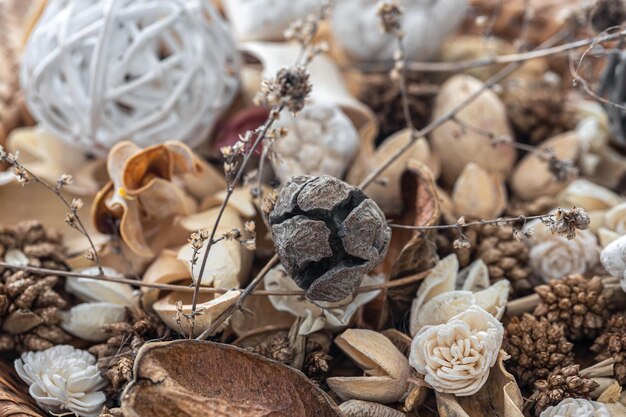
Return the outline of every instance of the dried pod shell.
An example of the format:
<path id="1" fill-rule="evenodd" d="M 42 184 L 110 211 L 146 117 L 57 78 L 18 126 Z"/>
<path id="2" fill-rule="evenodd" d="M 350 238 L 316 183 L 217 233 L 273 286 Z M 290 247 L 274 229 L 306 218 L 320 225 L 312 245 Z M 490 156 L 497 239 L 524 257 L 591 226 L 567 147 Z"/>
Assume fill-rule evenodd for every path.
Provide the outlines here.
<path id="1" fill-rule="evenodd" d="M 536 153 L 532 153 L 525 156 L 516 167 L 510 178 L 510 184 L 515 195 L 524 200 L 532 200 L 542 196 L 550 196 L 555 195 L 562 190 L 568 185 L 568 181 L 558 181 L 550 171 L 547 161 Z M 571 131 L 556 136 L 542 143 L 539 149 L 551 149 L 559 160 L 567 162 L 574 162 L 578 156 L 580 147 L 576 131 Z"/>
<path id="2" fill-rule="evenodd" d="M 600 255 L 600 261 L 609 274 L 620 279 L 621 279 L 622 288 L 626 291 L 626 236 L 622 236 L 609 244 L 603 249 Z"/>
<path id="3" fill-rule="evenodd" d="M 382 403 L 391 403 L 399 401 L 407 392 L 409 384 L 407 380 L 410 375 L 411 371 L 407 358 L 402 354 L 388 338 L 375 331 L 360 329 L 349 329 L 335 338 L 335 343 L 353 360 L 364 370 L 366 375 L 361 377 L 332 377 L 327 379 L 328 386 L 343 400 L 357 399 Z"/>
<path id="4" fill-rule="evenodd" d="M 186 292 L 174 292 L 154 303 L 153 309 L 168 327 L 177 332 L 187 335 L 190 330 L 190 322 L 181 314 L 190 315 L 192 310 L 192 293 Z M 241 291 L 237 290 L 231 290 L 221 295 L 209 294 L 200 294 L 197 309 L 202 313 L 195 317 L 194 331 L 193 336 L 198 336 L 205 330 L 211 327 L 213 320 L 227 309 L 238 301 Z"/>
<path id="5" fill-rule="evenodd" d="M 381 404 L 377 403 L 359 400 L 349 400 L 339 405 L 339 408 L 345 417 L 403 417 L 406 415 L 399 411 Z"/>
<path id="6" fill-rule="evenodd" d="M 76 279 L 67 279 L 65 286 L 66 290 L 75 295 L 83 301 L 92 302 L 105 302 L 127 306 L 132 306 L 137 304 L 137 296 L 130 285 L 100 280 L 96 278 L 92 279 L 88 278 L 78 278 Z M 108 276 L 114 276 L 123 277 L 118 272 L 111 268 L 103 267 L 104 273 Z M 97 276 L 99 272 L 97 266 L 80 271 L 85 274 Z"/>
<path id="7" fill-rule="evenodd" d="M 142 278 L 142 281 L 151 284 L 169 284 L 188 279 L 191 277 L 187 266 L 184 262 L 179 261 L 177 257 L 177 252 L 170 250 L 164 250 L 147 269 Z M 141 301 L 145 309 L 150 309 L 159 296 L 161 290 L 154 288 L 142 287 L 142 294 Z"/>
<path id="8" fill-rule="evenodd" d="M 79 304 L 73 307 L 68 311 L 61 312 L 62 320 L 61 327 L 67 332 L 84 340 L 95 342 L 100 342 L 107 339 L 109 335 L 103 331 L 103 326 L 124 321 L 126 317 L 126 310 L 125 306 L 104 302 L 95 302 L 93 303 L 85 303 Z"/>
<path id="9" fill-rule="evenodd" d="M 557 199 L 558 204 L 563 207 L 580 207 L 584 209 L 588 212 L 609 209 L 619 204 L 622 200 L 617 194 L 606 188 L 584 179 L 577 179 L 569 184 L 565 189 L 558 194 Z"/>
<path id="10" fill-rule="evenodd" d="M 387 250 L 391 232 L 384 215 L 377 205 L 359 189 L 330 176 L 311 177 L 302 176 L 293 178 L 281 189 L 270 217 L 271 229 L 277 252 L 284 267 L 298 285 L 306 291 L 306 296 L 312 300 L 334 303 L 351 298 L 365 274 L 372 270 L 383 258 Z"/>
<path id="11" fill-rule="evenodd" d="M 442 161 L 442 179 L 447 185 L 452 185 L 460 174 L 467 163 L 474 162 L 489 172 L 504 179 L 513 167 L 517 154 L 515 149 L 505 144 L 492 145 L 490 139 L 470 129 L 465 129 L 454 121 L 448 121 L 433 131 L 431 138 L 434 151 Z M 514 137 L 508 124 L 505 106 L 493 91 L 487 90 L 471 103 L 457 113 L 456 118 L 473 127 L 491 132 L 497 137 Z M 484 83 L 468 75 L 457 75 L 452 77 L 443 84 L 438 95 L 434 112 L 433 119 L 437 119 L 451 110 L 468 97 L 481 89 Z"/>
<path id="12" fill-rule="evenodd" d="M 471 162 L 466 165 L 455 183 L 452 194 L 452 199 L 456 215 L 459 216 L 463 215 L 469 218 L 482 219 L 489 219 L 494 218 L 500 215 L 506 207 L 507 203 L 507 194 L 503 181 L 496 176 L 488 172 L 477 164 Z"/>

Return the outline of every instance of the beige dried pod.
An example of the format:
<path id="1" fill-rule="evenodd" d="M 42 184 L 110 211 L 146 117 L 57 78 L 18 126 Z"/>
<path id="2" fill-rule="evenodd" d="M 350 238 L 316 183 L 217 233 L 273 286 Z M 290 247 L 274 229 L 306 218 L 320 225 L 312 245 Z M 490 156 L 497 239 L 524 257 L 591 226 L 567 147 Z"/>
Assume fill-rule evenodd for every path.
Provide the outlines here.
<path id="1" fill-rule="evenodd" d="M 428 276 L 421 284 L 417 292 L 416 297 L 413 301 L 411 310 L 417 311 L 430 300 L 436 296 L 443 293 L 453 291 L 456 285 L 456 280 L 459 266 L 457 256 L 453 254 L 444 258 L 437 263 Z M 414 335 L 418 329 L 414 329 L 411 325 L 411 335 Z"/>
<path id="2" fill-rule="evenodd" d="M 621 202 L 623 203 L 618 204 L 606 211 L 603 217 L 602 227 L 605 229 L 605 232 L 612 232 L 612 237 L 616 238 L 625 234 L 626 234 L 626 202 Z"/>
<path id="3" fill-rule="evenodd" d="M 192 299 L 193 293 L 189 292 L 173 292 L 154 303 L 153 309 L 165 324 L 173 330 L 185 335 L 189 334 L 191 323 L 184 315 L 190 315 L 192 310 Z M 228 308 L 233 305 L 238 301 L 241 294 L 241 290 L 230 290 L 223 294 L 200 294 L 197 306 L 197 311 L 201 312 L 195 319 L 193 337 L 199 336 L 205 330 L 211 327 L 213 321 L 223 313 Z"/>
<path id="4" fill-rule="evenodd" d="M 460 174 L 467 163 L 474 162 L 491 173 L 504 179 L 511 170 L 515 162 L 517 153 L 515 149 L 505 144 L 492 145 L 490 139 L 471 129 L 465 129 L 457 122 L 450 120 L 443 124 L 432 132 L 431 139 L 434 152 L 442 161 L 442 178 L 445 184 L 452 185 Z M 487 89 L 476 99 L 457 113 L 455 117 L 463 123 L 479 129 L 491 132 L 497 137 L 504 137 L 513 138 L 513 134 L 508 123 L 505 106 L 495 93 Z M 465 75 L 456 75 L 447 80 L 442 86 L 438 95 L 433 115 L 433 120 L 443 116 L 473 94 L 479 91 L 484 85 L 481 81 L 473 77 Z"/>
<path id="5" fill-rule="evenodd" d="M 621 197 L 612 191 L 595 183 L 585 179 L 577 179 L 571 183 L 557 195 L 557 203 L 563 207 L 581 207 L 587 212 L 606 210 L 618 205 L 624 200 Z"/>
<path id="6" fill-rule="evenodd" d="M 254 218 L 257 214 L 250 187 L 238 187 L 234 189 L 227 206 L 237 211 L 242 218 L 249 219 Z M 206 196 L 202 202 L 200 209 L 204 211 L 221 206 L 228 192 L 226 189 L 225 189 L 213 194 Z"/>
<path id="7" fill-rule="evenodd" d="M 621 236 L 607 245 L 600 253 L 600 260 L 603 266 L 609 274 L 620 279 L 620 283 L 623 290 L 626 292 L 626 236 Z"/>
<path id="8" fill-rule="evenodd" d="M 187 264 L 178 260 L 178 251 L 165 249 L 159 255 L 143 274 L 142 281 L 149 284 L 170 284 L 191 279 Z M 144 308 L 149 310 L 159 297 L 161 290 L 155 288 L 141 287 L 142 294 L 141 301 Z"/>
<path id="9" fill-rule="evenodd" d="M 126 317 L 126 307 L 122 305 L 105 302 L 91 302 L 89 303 L 82 303 L 73 307 L 68 311 L 61 312 L 62 321 L 61 326 L 65 331 L 81 339 L 93 342 L 101 342 L 111 337 L 103 330 L 103 326 L 124 321 Z"/>
<path id="10" fill-rule="evenodd" d="M 363 329 L 349 329 L 335 338 L 335 343 L 364 371 L 365 375 L 360 377 L 332 377 L 327 379 L 328 386 L 343 400 L 349 400 L 353 399 L 371 401 L 385 404 L 399 401 L 407 393 L 409 386 L 408 378 L 412 372 L 407 359 L 388 338 L 377 332 Z"/>
<path id="11" fill-rule="evenodd" d="M 503 180 L 494 175 L 475 163 L 471 162 L 466 165 L 455 183 L 452 194 L 452 200 L 454 205 L 454 209 L 457 216 L 465 216 L 469 218 L 482 219 L 490 219 L 499 216 L 507 206 L 507 195 Z"/>
<path id="12" fill-rule="evenodd" d="M 557 194 L 568 185 L 568 181 L 558 181 L 550 170 L 547 162 L 542 156 L 532 153 L 527 155 L 520 161 L 511 175 L 509 182 L 514 193 L 518 197 L 524 200 L 533 200 L 541 196 L 552 196 Z M 573 130 L 553 137 L 542 143 L 538 150 L 551 149 L 556 157 L 556 158 L 562 161 L 572 163 L 577 159 L 580 151 L 580 147 L 577 133 Z"/>
<path id="13" fill-rule="evenodd" d="M 397 410 L 378 403 L 359 400 L 349 400 L 339 405 L 339 408 L 345 417 L 405 417 L 405 414 Z"/>

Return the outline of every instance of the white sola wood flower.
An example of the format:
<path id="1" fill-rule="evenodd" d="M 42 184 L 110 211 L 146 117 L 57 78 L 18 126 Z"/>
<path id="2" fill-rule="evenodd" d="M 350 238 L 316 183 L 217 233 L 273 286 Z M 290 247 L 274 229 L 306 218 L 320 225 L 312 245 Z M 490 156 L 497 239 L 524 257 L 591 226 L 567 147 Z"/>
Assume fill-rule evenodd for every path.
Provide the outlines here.
<path id="1" fill-rule="evenodd" d="M 101 390 L 106 384 L 95 365 L 96 361 L 95 357 L 86 351 L 80 350 L 67 345 L 58 345 L 44 351 L 23 353 L 20 359 L 15 360 L 15 368 L 20 378 L 30 385 L 29 393 L 37 402 L 39 406 L 52 413 L 71 412 L 83 417 L 95 417 L 99 415 L 106 399 L 104 394 Z"/>
<path id="2" fill-rule="evenodd" d="M 605 405 L 601 403 L 584 399 L 577 399 L 569 398 L 563 400 L 557 405 L 546 408 L 540 415 L 540 417 L 611 417 L 611 413 Z"/>
<path id="3" fill-rule="evenodd" d="M 412 342 L 409 360 L 412 367 L 425 376 L 425 381 L 435 390 L 444 393 L 449 393 L 459 396 L 467 396 L 476 393 L 486 382 L 491 368 L 496 362 L 501 345 L 504 331 L 502 324 L 493 316 L 478 306 L 470 306 L 467 310 L 453 317 L 445 324 L 433 326 L 424 326 L 416 335 Z"/>

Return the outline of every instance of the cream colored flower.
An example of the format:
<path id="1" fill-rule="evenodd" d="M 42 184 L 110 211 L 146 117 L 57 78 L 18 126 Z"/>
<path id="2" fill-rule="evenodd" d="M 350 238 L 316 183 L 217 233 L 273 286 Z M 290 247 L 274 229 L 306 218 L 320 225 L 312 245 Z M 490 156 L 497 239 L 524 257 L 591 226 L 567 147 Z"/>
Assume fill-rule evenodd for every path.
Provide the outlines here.
<path id="1" fill-rule="evenodd" d="M 94 356 L 87 352 L 67 345 L 59 345 L 40 352 L 29 352 L 22 354 L 21 359 L 15 360 L 15 368 L 20 378 L 30 385 L 29 393 L 36 401 L 40 407 L 52 413 L 70 412 L 82 417 L 95 417 L 99 415 L 106 398 L 101 389 L 106 385 L 106 381 L 102 378 L 95 364 L 96 360 Z"/>
<path id="2" fill-rule="evenodd" d="M 611 417 L 611 414 L 606 406 L 601 403 L 584 399 L 578 399 L 568 398 L 563 400 L 555 406 L 551 406 L 545 409 L 540 415 L 540 417 Z"/>
<path id="3" fill-rule="evenodd" d="M 322 307 L 302 297 L 270 295 L 268 297 L 274 308 L 279 311 L 285 311 L 304 319 L 299 329 L 299 333 L 304 335 L 313 333 L 322 329 L 337 330 L 347 326 L 351 318 L 358 308 L 372 300 L 379 294 L 379 290 L 359 294 L 348 304 Z M 290 291 L 301 290 L 280 264 L 271 270 L 264 278 L 265 289 L 275 291 Z M 383 276 L 371 277 L 366 275 L 362 282 L 361 286 L 383 283 Z"/>
<path id="4" fill-rule="evenodd" d="M 423 327 L 412 341 L 409 359 L 410 365 L 425 376 L 425 382 L 438 392 L 449 393 L 459 396 L 468 396 L 477 392 L 485 383 L 489 375 L 490 369 L 496 362 L 501 345 L 504 332 L 502 324 L 488 312 L 477 306 L 470 306 L 467 310 L 455 316 L 445 324 Z"/>
<path id="5" fill-rule="evenodd" d="M 575 238 L 569 240 L 564 237 L 552 234 L 549 228 L 539 221 L 528 223 L 527 227 L 534 230 L 535 239 L 526 241 L 530 247 L 530 263 L 534 273 L 546 282 L 552 279 L 559 279 L 565 276 L 575 274 L 583 274 L 595 267 L 599 260 L 600 247 L 594 234 L 587 230 L 577 230 Z"/>

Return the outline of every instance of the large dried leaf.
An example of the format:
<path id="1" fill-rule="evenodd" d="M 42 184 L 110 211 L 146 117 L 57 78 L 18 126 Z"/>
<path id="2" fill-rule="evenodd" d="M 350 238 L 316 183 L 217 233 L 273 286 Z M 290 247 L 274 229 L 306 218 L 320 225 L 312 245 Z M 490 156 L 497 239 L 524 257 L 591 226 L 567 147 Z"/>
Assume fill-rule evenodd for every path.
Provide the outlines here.
<path id="1" fill-rule="evenodd" d="M 500 417 L 523 417 L 522 410 L 523 398 L 513 376 L 506 371 L 503 362 L 509 357 L 501 350 L 498 360 L 492 369 L 485 385 L 475 394 L 471 396 L 458 397 L 451 394 L 436 393 L 438 410 L 441 417 L 481 417 L 485 416 Z"/>
<path id="2" fill-rule="evenodd" d="M 200 341 L 181 340 L 172 342 L 151 343 L 143 346 L 140 350 L 134 365 L 135 379 L 127 387 L 122 396 L 122 409 L 126 417 L 166 417 L 179 416 L 216 417 L 342 417 L 341 413 L 331 399 L 300 372 L 281 364 L 232 346 Z"/>

